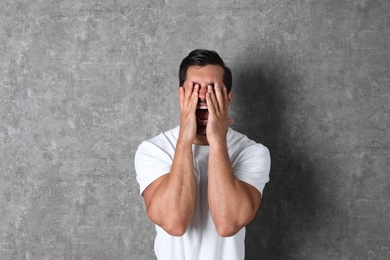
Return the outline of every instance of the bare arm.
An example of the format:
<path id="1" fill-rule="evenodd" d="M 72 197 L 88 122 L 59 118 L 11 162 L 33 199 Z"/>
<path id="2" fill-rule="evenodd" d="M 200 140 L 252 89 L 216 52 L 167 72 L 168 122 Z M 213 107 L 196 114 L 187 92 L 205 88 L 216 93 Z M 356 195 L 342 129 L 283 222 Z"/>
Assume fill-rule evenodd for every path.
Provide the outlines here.
<path id="1" fill-rule="evenodd" d="M 192 147 L 192 143 L 196 134 L 196 123 L 195 112 L 198 99 L 198 86 L 194 86 L 191 82 L 186 88 L 182 87 L 179 90 L 179 102 L 181 111 L 179 136 L 171 169 L 169 173 L 160 177 L 147 187 L 144 192 L 144 199 L 148 216 L 153 222 L 161 227 L 169 234 L 175 236 L 180 236 L 184 234 L 194 212 L 196 195 Z"/>
<path id="2" fill-rule="evenodd" d="M 222 236 L 231 236 L 235 234 L 251 221 L 255 215 L 260 205 L 261 194 L 257 189 L 250 185 L 239 180 L 234 176 L 226 146 L 210 146 L 209 165 L 208 194 L 210 210 L 218 233 Z"/>
<path id="3" fill-rule="evenodd" d="M 235 234 L 252 220 L 256 213 L 260 204 L 261 194 L 256 188 L 237 179 L 234 175 L 227 149 L 226 138 L 228 127 L 228 120 L 227 113 L 229 103 L 232 97 L 232 93 L 227 94 L 226 88 L 216 84 L 214 90 L 210 87 L 207 97 L 207 102 L 209 110 L 209 121 L 207 127 L 207 137 L 210 145 L 209 164 L 208 187 L 208 198 L 210 211 L 218 233 L 222 236 L 231 236 Z"/>
<path id="4" fill-rule="evenodd" d="M 193 163 L 191 145 L 188 147 L 184 144 L 177 144 L 175 156 L 170 173 L 162 176 L 146 188 L 144 192 L 144 199 L 148 216 L 151 220 L 151 221 L 160 226 L 168 233 L 174 236 L 178 236 L 183 235 L 188 225 L 193 213 L 195 204 L 195 181 L 193 171 Z"/>

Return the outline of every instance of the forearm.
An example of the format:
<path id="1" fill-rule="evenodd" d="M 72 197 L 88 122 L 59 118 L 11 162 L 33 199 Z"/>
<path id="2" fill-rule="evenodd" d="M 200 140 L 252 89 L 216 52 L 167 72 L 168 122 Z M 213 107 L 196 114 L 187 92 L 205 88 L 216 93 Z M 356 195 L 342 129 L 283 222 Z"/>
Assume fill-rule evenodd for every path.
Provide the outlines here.
<path id="1" fill-rule="evenodd" d="M 219 145 L 217 146 L 210 146 L 209 164 L 208 193 L 209 206 L 212 217 L 217 229 L 218 233 L 223 236 L 229 236 L 233 235 L 252 220 L 257 209 L 256 205 L 253 205 L 251 198 L 243 183 L 234 176 L 229 156 L 227 150 L 226 145 Z"/>
<path id="2" fill-rule="evenodd" d="M 191 145 L 178 141 L 175 154 L 170 173 L 166 175 L 154 193 L 147 208 L 147 214 L 152 221 L 173 235 L 180 235 L 185 232 L 186 229 L 194 211 L 195 203 L 195 179 L 194 175 L 192 149 Z"/>

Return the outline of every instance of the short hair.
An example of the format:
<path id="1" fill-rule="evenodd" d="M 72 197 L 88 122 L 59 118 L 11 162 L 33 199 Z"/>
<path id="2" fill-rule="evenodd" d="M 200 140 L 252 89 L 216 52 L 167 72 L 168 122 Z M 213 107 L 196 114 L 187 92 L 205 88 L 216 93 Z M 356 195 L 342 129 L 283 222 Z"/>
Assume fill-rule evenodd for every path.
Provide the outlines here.
<path id="1" fill-rule="evenodd" d="M 179 83 L 182 87 L 186 79 L 186 75 L 187 71 L 190 66 L 199 66 L 214 65 L 218 65 L 222 67 L 224 71 L 223 82 L 227 89 L 228 94 L 232 87 L 232 74 L 230 68 L 226 66 L 222 59 L 216 51 L 201 49 L 196 49 L 191 52 L 182 61 L 179 67 Z"/>

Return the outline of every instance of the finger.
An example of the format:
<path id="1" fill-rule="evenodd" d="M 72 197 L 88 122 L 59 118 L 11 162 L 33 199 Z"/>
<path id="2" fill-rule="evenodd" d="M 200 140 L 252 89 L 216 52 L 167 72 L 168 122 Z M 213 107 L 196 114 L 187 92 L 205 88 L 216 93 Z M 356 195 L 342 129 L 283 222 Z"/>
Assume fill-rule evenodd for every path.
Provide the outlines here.
<path id="1" fill-rule="evenodd" d="M 199 96 L 199 88 L 200 88 L 199 84 L 195 84 L 195 86 L 194 86 L 191 98 L 191 108 L 192 110 L 196 110 L 197 105 Z"/>
<path id="2" fill-rule="evenodd" d="M 216 86 L 210 85 L 208 87 L 208 91 L 210 94 L 210 96 L 214 105 L 216 109 L 219 108 L 218 104 L 218 100 L 216 96 L 215 87 Z"/>
<path id="3" fill-rule="evenodd" d="M 214 89 L 217 101 L 218 101 L 218 105 L 219 109 L 224 110 L 226 106 L 228 98 L 227 99 L 227 94 L 226 87 L 217 83 L 215 83 L 215 85 Z"/>
<path id="4" fill-rule="evenodd" d="M 214 87 L 214 91 L 216 99 L 217 103 L 216 101 L 216 107 L 217 105 L 220 110 L 223 106 L 223 98 L 221 88 L 219 84 L 217 83 L 215 83 Z"/>
<path id="5" fill-rule="evenodd" d="M 213 115 L 215 113 L 215 109 L 211 99 L 211 94 L 207 92 L 206 95 L 207 108 L 208 108 L 209 115 Z"/>
<path id="6" fill-rule="evenodd" d="M 206 94 L 206 100 L 209 112 L 213 114 L 215 113 L 218 108 L 216 103 L 217 103 L 212 86 L 210 84 L 208 87 L 208 92 Z"/>
<path id="7" fill-rule="evenodd" d="M 223 86 L 222 89 L 223 96 L 225 108 L 226 107 L 227 109 L 229 102 L 228 94 L 226 86 Z"/>
<path id="8" fill-rule="evenodd" d="M 186 96 L 185 94 L 186 99 L 189 99 L 191 97 L 193 90 L 194 84 L 193 82 L 189 82 L 186 89 L 185 88 L 185 92 Z"/>
<path id="9" fill-rule="evenodd" d="M 184 88 L 181 86 L 178 91 L 178 96 L 180 109 L 181 111 L 184 107 Z"/>

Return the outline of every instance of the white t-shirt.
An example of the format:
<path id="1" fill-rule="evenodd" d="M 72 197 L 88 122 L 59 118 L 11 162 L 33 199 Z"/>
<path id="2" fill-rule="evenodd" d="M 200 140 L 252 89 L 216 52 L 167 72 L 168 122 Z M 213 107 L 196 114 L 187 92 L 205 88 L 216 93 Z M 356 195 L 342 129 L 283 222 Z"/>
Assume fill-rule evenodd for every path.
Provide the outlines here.
<path id="1" fill-rule="evenodd" d="M 193 145 L 194 168 L 197 185 L 196 193 L 197 197 L 194 214 L 184 235 L 179 237 L 171 236 L 160 227 L 156 225 L 157 233 L 154 246 L 157 259 L 162 260 L 237 260 L 244 259 L 245 251 L 244 241 L 245 237 L 245 227 L 232 237 L 219 237 L 209 211 L 207 195 L 208 165 L 209 146 Z M 253 186 L 262 193 L 265 185 L 269 180 L 270 162 L 269 150 L 264 146 L 229 128 L 227 135 L 228 152 L 235 176 L 240 180 Z M 179 130 L 179 126 L 141 143 L 135 155 L 135 166 L 141 194 L 155 180 L 161 176 L 170 172 L 174 156 Z"/>

